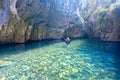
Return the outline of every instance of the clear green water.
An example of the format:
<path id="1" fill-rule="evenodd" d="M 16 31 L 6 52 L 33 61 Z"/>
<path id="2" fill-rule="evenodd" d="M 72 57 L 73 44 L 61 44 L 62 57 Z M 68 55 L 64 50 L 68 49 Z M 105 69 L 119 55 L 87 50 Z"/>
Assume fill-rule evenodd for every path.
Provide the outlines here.
<path id="1" fill-rule="evenodd" d="M 24 44 L 16 45 L 1 45 L 0 48 L 0 80 L 120 80 L 120 43 L 102 42 L 98 41 L 86 40 L 73 40 L 70 45 L 71 46 L 66 46 L 66 44 L 64 42 L 60 41 L 51 41 L 33 42 Z"/>

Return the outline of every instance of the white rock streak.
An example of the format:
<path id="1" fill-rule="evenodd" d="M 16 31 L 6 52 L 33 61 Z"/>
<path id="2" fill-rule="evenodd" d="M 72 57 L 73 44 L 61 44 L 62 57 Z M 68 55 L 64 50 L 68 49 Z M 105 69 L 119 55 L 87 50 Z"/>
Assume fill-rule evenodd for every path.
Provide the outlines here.
<path id="1" fill-rule="evenodd" d="M 84 23 L 85 22 L 80 13 L 79 7 L 78 9 L 77 7 L 76 13 L 82 23 Z"/>
<path id="2" fill-rule="evenodd" d="M 20 17 L 19 17 L 17 12 L 16 5 L 17 0 L 10 0 L 10 10 L 12 13 L 12 14 L 16 15 L 14 16 L 18 18 L 16 19 L 20 19 Z"/>

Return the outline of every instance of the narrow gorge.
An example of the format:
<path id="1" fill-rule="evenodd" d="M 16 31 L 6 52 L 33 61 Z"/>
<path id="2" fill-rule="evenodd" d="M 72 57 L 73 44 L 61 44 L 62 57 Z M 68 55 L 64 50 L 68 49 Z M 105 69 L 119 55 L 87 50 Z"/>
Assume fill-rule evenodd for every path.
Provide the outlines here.
<path id="1" fill-rule="evenodd" d="M 120 0 L 0 0 L 0 80 L 120 80 Z"/>
<path id="2" fill-rule="evenodd" d="M 96 39 L 106 41 L 120 41 L 120 0 L 71 0 L 1 0 L 0 3 L 0 43 L 23 43 L 28 41 L 32 41 L 50 39 L 60 39 L 65 37 L 68 36 L 71 38 L 91 39 Z"/>

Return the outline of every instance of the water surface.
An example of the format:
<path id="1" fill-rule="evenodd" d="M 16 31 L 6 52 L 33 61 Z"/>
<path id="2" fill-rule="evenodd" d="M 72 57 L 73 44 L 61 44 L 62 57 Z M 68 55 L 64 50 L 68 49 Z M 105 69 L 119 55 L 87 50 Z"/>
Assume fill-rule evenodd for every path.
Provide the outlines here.
<path id="1" fill-rule="evenodd" d="M 73 40 L 69 46 L 66 45 L 65 42 L 61 41 L 45 41 L 35 42 L 31 42 L 24 44 L 19 44 L 15 45 L 15 44 L 4 45 L 0 45 L 0 80 L 2 79 L 11 80 L 120 80 L 120 43 L 110 42 L 105 42 L 90 40 Z"/>

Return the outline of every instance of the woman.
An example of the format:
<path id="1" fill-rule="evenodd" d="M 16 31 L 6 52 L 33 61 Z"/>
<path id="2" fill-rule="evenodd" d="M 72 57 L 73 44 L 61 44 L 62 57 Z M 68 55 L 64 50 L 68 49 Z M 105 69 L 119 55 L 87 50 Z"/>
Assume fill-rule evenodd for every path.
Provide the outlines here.
<path id="1" fill-rule="evenodd" d="M 71 41 L 69 37 L 68 36 L 65 40 L 66 44 L 69 45 Z"/>

